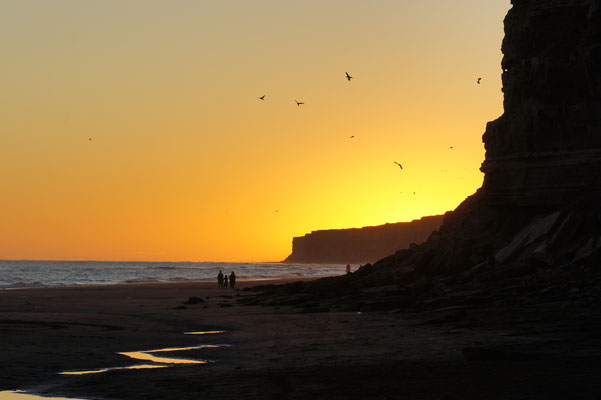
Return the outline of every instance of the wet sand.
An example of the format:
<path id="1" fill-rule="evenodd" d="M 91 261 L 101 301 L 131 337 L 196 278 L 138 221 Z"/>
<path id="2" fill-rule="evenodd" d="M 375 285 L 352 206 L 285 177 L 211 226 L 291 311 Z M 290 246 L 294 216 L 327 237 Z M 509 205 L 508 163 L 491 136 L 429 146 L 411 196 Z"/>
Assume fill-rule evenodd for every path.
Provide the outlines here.
<path id="1" fill-rule="evenodd" d="M 0 290 L 0 390 L 26 390 L 47 395 L 96 399 L 464 399 L 502 399 L 597 398 L 601 391 L 600 335 L 597 329 L 584 328 L 592 317 L 565 308 L 560 319 L 556 313 L 546 318 L 550 305 L 523 310 L 518 317 L 508 308 L 469 310 L 469 317 L 453 318 L 458 310 L 442 310 L 422 315 L 385 312 L 360 312 L 350 311 L 304 312 L 291 306 L 271 307 L 241 304 L 237 301 L 253 293 L 213 288 L 213 284 L 166 284 Z M 171 351 L 150 354 L 162 357 L 202 361 L 207 363 L 189 363 L 149 369 L 119 369 L 131 365 L 147 363 L 120 353 L 166 349 Z M 107 372 L 81 375 L 64 375 L 60 372 L 106 369 L 115 368 Z M 205 300 L 194 304 L 183 304 L 192 296 Z M 183 334 L 200 331 L 224 331 L 201 335 Z M 258 282 L 239 282 L 240 289 Z"/>

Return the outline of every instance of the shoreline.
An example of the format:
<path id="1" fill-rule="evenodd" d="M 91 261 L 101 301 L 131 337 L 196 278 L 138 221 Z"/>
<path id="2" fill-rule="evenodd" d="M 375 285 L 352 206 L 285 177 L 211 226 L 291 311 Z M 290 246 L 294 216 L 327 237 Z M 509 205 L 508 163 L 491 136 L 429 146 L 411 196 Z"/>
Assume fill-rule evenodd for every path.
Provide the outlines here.
<path id="1" fill-rule="evenodd" d="M 282 279 L 313 279 L 344 274 L 344 266 L 327 264 L 266 264 L 244 263 L 235 264 L 193 263 L 162 263 L 158 262 L 144 263 L 118 262 L 67 262 L 60 261 L 43 262 L 0 261 L 0 289 L 42 288 L 47 287 L 51 288 L 138 284 L 170 284 L 189 283 L 198 284 L 216 282 L 218 271 L 236 271 L 238 282 L 249 281 L 268 281 Z"/>
<path id="2" fill-rule="evenodd" d="M 200 288 L 207 288 L 217 286 L 216 278 L 215 281 L 201 280 L 196 281 L 191 280 L 168 282 L 128 282 L 104 284 L 89 284 L 59 285 L 55 286 L 49 285 L 14 287 L 0 287 L 0 291 L 27 290 L 82 288 L 108 288 L 112 287 L 129 286 L 135 287 L 172 285 L 191 286 L 197 286 Z M 299 277 L 287 277 L 267 278 L 243 280 L 236 280 L 236 286 L 234 290 L 237 289 L 260 285 L 267 283 L 272 284 L 283 284 L 301 281 L 303 282 L 308 281 L 331 277 L 336 275 L 323 275 L 325 276 Z"/>

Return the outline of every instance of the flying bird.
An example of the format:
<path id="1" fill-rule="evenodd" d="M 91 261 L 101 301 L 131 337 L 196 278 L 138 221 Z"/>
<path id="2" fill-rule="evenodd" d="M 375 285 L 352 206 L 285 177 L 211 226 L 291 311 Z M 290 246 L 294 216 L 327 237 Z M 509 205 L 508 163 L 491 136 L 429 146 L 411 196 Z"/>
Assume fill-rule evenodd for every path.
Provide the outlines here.
<path id="1" fill-rule="evenodd" d="M 480 84 L 481 83 L 481 79 L 483 78 L 478 78 L 477 80 L 477 84 Z"/>
<path id="2" fill-rule="evenodd" d="M 305 104 L 303 102 L 299 102 L 295 100 L 295 101 L 298 107 L 299 106 Z"/>
<path id="3" fill-rule="evenodd" d="M 453 149 L 454 147 L 455 146 L 450 146 L 449 149 Z"/>
<path id="4" fill-rule="evenodd" d="M 265 99 L 265 95 L 259 97 L 260 100 L 264 100 Z"/>
<path id="5" fill-rule="evenodd" d="M 394 162 L 395 164 L 399 166 L 401 170 L 403 169 L 402 165 L 399 163 L 395 161 Z"/>
<path id="6" fill-rule="evenodd" d="M 355 137 L 354 135 L 349 137 L 351 138 L 351 139 Z"/>
<path id="7" fill-rule="evenodd" d="M 89 138 L 89 141 L 92 141 L 92 138 Z"/>
<path id="8" fill-rule="evenodd" d="M 353 77 L 348 74 L 348 72 L 345 72 L 347 80 L 350 81 Z"/>

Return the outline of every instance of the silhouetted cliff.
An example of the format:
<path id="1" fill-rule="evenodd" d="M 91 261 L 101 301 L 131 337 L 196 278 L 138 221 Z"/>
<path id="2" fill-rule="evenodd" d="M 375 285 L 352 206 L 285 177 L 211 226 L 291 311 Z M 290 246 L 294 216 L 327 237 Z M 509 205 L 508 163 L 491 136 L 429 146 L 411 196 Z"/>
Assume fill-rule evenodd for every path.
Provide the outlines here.
<path id="1" fill-rule="evenodd" d="M 459 272 L 482 273 L 494 270 L 496 275 L 528 273 L 544 268 L 587 268 L 592 260 L 600 257 L 601 237 L 601 95 L 601 0 L 515 0 L 505 20 L 502 69 L 504 98 L 504 113 L 498 120 L 489 123 L 483 136 L 487 155 L 481 169 L 485 174 L 483 186 L 447 217 L 439 232 L 414 251 L 401 252 L 376 264 L 388 269 L 411 265 L 417 276 L 453 275 Z"/>
<path id="2" fill-rule="evenodd" d="M 598 385 L 601 329 L 600 307 L 601 294 L 601 0 L 512 0 L 513 6 L 505 21 L 506 36 L 503 42 L 503 87 L 505 94 L 504 115 L 488 125 L 484 137 L 486 157 L 481 169 L 485 174 L 483 187 L 446 215 L 442 226 L 422 244 L 405 249 L 347 275 L 285 285 L 257 287 L 261 293 L 243 300 L 247 303 L 274 306 L 293 306 L 303 313 L 334 311 L 353 311 L 357 317 L 369 311 L 386 311 L 391 321 L 396 318 L 411 327 L 428 327 L 427 334 L 462 335 L 465 346 L 460 350 L 467 364 L 474 363 L 482 374 L 474 374 L 470 387 L 482 382 L 482 376 L 494 375 L 502 385 L 519 389 L 511 396 L 489 387 L 472 398 L 601 399 L 601 389 Z M 528 378 L 511 381 L 502 377 L 507 370 L 544 371 L 545 386 L 535 387 Z M 467 398 L 465 388 L 455 385 L 452 391 L 459 398 Z M 565 380 L 576 368 L 582 368 L 577 380 Z M 400 341 L 407 336 L 400 324 L 390 329 L 398 329 Z M 550 381 L 559 385 L 546 392 Z M 558 367 L 552 371 L 546 368 L 555 362 Z M 436 362 L 446 362 L 442 355 Z"/>
<path id="3" fill-rule="evenodd" d="M 293 238 L 292 254 L 283 262 L 296 263 L 348 263 L 352 264 L 374 262 L 399 250 L 407 248 L 412 243 L 421 243 L 442 224 L 443 215 L 424 217 L 418 220 L 352 229 L 328 230 L 314 231 L 301 237 Z"/>
<path id="4" fill-rule="evenodd" d="M 503 41 L 502 75 L 505 113 L 495 121 L 489 123 L 483 138 L 486 150 L 486 158 L 481 169 L 485 174 L 483 194 L 489 204 L 529 206 L 551 205 L 559 206 L 582 194 L 601 191 L 601 9 L 599 0 L 515 0 L 505 20 L 506 35 Z"/>
<path id="5" fill-rule="evenodd" d="M 293 287 L 276 289 L 265 296 L 293 291 L 314 298 L 348 300 L 355 309 L 398 307 L 420 309 L 444 306 L 471 306 L 488 302 L 498 304 L 509 301 L 514 305 L 550 302 L 568 302 L 573 305 L 597 307 L 601 297 L 601 144 L 601 0 L 512 0 L 513 7 L 506 16 L 502 68 L 505 113 L 497 120 L 489 123 L 483 137 L 487 154 L 481 168 L 485 175 L 483 186 L 454 210 L 446 214 L 443 225 L 422 244 L 402 250 L 373 264 L 367 264 L 351 275 L 311 282 Z M 375 290 L 386 281 L 388 287 Z"/>

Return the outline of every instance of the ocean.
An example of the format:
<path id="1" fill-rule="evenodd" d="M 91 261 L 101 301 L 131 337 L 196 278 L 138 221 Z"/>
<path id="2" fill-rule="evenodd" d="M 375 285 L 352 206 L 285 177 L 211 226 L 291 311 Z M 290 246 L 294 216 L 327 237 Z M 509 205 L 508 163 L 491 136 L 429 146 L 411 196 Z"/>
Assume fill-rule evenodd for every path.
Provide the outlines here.
<path id="1" fill-rule="evenodd" d="M 342 275 L 345 271 L 345 266 L 326 264 L 241 263 L 209 262 L 123 262 L 101 261 L 58 261 L 0 260 L 0 288 L 49 287 L 83 285 L 101 285 L 147 283 L 176 282 L 192 282 L 215 281 L 220 270 L 228 274 L 235 270 L 238 281 L 285 278 L 309 278 Z"/>

